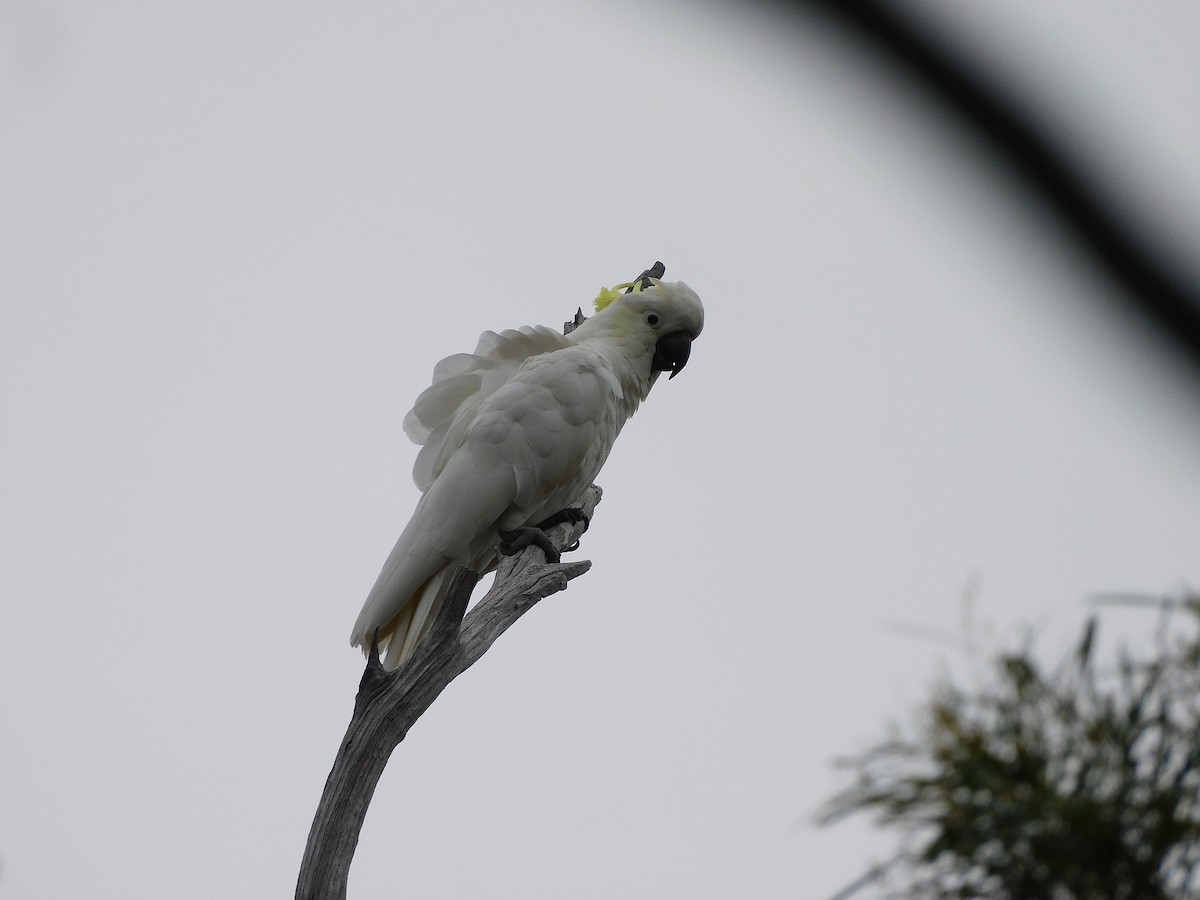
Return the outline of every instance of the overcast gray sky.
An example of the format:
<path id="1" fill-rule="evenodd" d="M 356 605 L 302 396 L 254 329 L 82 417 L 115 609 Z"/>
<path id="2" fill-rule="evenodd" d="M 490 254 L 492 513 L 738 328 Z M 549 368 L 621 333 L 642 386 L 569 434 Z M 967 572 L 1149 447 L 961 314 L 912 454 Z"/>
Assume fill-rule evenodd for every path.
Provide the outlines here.
<path id="1" fill-rule="evenodd" d="M 319 793 L 349 716 L 363 660 L 346 642 L 353 619 L 416 498 L 401 420 L 440 357 L 471 348 L 480 330 L 562 322 L 598 291 L 660 259 L 706 301 L 707 326 L 682 377 L 661 384 L 624 433 L 600 480 L 606 497 L 580 551 L 593 571 L 530 613 L 438 701 L 396 752 L 375 796 L 351 875 L 351 897 L 821 897 L 850 881 L 892 845 L 862 822 L 817 831 L 810 815 L 842 783 L 832 758 L 861 749 L 912 709 L 954 651 L 896 633 L 897 623 L 957 630 L 970 592 L 980 635 L 1001 642 L 1039 624 L 1049 653 L 1073 635 L 1095 590 L 1171 591 L 1200 582 L 1200 410 L 1155 342 L 1124 327 L 1091 299 L 1109 290 L 1049 221 L 890 73 L 811 22 L 795 27 L 738 7 L 667 2 L 388 4 L 2 2 L 0 6 L 0 509 L 0 895 L 17 899 L 289 896 Z M 1193 56 L 1200 6 L 1019 0 L 962 7 L 945 0 L 919 6 L 1025 89 L 1089 147 L 1089 166 L 1192 252 L 1200 235 L 1200 90 Z M 1127 614 L 1112 621 L 1136 638 L 1150 624 Z"/>

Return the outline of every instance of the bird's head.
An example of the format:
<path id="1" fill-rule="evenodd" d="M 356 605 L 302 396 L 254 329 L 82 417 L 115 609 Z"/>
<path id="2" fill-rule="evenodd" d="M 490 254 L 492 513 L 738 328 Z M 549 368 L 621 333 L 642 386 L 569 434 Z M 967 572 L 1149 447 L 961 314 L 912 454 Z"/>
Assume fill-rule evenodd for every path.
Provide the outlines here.
<path id="1" fill-rule="evenodd" d="M 621 294 L 618 289 L 603 289 L 596 301 L 597 314 L 580 326 L 579 332 L 598 333 L 602 331 L 636 352 L 640 351 L 650 357 L 651 376 L 658 372 L 670 372 L 671 379 L 684 368 L 688 360 L 692 343 L 703 330 L 704 310 L 698 295 L 682 282 L 664 282 L 651 279 L 651 286 Z"/>

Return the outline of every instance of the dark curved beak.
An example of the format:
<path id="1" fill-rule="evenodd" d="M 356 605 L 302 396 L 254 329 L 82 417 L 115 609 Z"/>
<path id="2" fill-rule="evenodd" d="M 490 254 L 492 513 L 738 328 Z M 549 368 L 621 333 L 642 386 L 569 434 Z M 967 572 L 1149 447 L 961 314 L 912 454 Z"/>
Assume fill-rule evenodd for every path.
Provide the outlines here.
<path id="1" fill-rule="evenodd" d="M 682 330 L 664 336 L 657 341 L 652 362 L 652 372 L 668 371 L 672 374 L 668 378 L 674 378 L 685 366 L 690 355 L 692 340 L 691 336 Z"/>

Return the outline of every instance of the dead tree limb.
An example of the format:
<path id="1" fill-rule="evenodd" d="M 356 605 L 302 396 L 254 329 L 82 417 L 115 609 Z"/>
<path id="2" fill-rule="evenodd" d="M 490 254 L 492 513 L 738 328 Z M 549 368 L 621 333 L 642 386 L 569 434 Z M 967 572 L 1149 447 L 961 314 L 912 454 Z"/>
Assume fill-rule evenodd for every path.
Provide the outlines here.
<path id="1" fill-rule="evenodd" d="M 590 560 L 547 564 L 543 550 L 533 546 L 514 556 L 501 557 L 493 587 L 464 619 L 471 592 L 481 576 L 462 567 L 455 573 L 439 615 L 412 657 L 392 673 L 382 668 L 376 647 L 372 647 L 356 698 L 353 714 L 329 775 L 310 832 L 297 885 L 295 900 L 345 900 L 348 872 L 372 795 L 389 757 L 411 727 L 450 682 L 477 661 L 504 631 L 541 599 L 566 588 L 569 581 L 590 569 Z M 557 524 L 546 533 L 560 552 L 575 544 L 587 526 L 587 521 Z M 594 485 L 579 504 L 589 520 L 602 494 Z"/>

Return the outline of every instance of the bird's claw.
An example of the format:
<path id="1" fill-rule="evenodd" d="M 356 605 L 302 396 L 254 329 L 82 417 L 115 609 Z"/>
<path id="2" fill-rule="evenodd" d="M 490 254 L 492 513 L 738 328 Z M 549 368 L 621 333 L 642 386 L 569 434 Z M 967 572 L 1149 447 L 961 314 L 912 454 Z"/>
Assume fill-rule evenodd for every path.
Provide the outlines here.
<path id="1" fill-rule="evenodd" d="M 498 548 L 500 553 L 507 556 L 515 555 L 533 544 L 542 549 L 549 563 L 559 563 L 561 555 L 560 551 L 554 546 L 547 533 L 551 527 L 564 523 L 574 524 L 583 523 L 583 531 L 586 532 L 591 520 L 581 508 L 573 507 L 561 510 L 535 526 L 522 526 L 509 531 L 499 531 L 501 542 Z M 577 540 L 561 552 L 572 552 L 579 548 L 580 542 Z"/>
<path id="2" fill-rule="evenodd" d="M 581 507 L 568 507 L 552 515 L 536 526 L 540 529 L 547 530 L 555 525 L 566 523 L 572 524 L 583 523 L 583 532 L 587 531 L 590 525 L 590 519 Z"/>
<path id="3" fill-rule="evenodd" d="M 554 546 L 547 534 L 539 527 L 522 526 L 509 531 L 499 531 L 500 542 L 498 549 L 502 555 L 511 556 L 519 553 L 530 546 L 536 545 L 543 550 L 548 563 L 558 563 L 560 559 L 560 553 Z"/>

